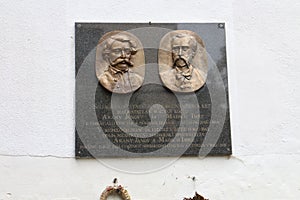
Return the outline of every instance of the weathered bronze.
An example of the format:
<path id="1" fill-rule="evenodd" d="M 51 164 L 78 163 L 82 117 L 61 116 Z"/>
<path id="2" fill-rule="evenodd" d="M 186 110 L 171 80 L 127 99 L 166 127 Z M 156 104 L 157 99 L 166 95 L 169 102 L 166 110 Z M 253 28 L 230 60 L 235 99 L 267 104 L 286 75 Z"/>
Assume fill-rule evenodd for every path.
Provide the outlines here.
<path id="1" fill-rule="evenodd" d="M 144 52 L 140 40 L 132 34 L 128 32 L 122 31 L 113 31 L 104 35 L 99 41 L 97 46 L 96 57 L 96 75 L 102 86 L 108 90 L 115 93 L 128 93 L 132 92 L 136 90 L 142 85 L 144 77 L 145 69 L 145 65 Z"/>
<path id="2" fill-rule="evenodd" d="M 205 47 L 203 42 L 201 38 L 195 33 L 191 31 L 185 30 L 176 30 L 168 33 L 163 37 L 160 43 L 159 56 L 158 54 L 159 62 L 159 70 L 161 79 L 165 86 L 171 90 L 177 92 L 193 92 L 201 88 L 205 83 L 207 75 L 207 59 Z"/>

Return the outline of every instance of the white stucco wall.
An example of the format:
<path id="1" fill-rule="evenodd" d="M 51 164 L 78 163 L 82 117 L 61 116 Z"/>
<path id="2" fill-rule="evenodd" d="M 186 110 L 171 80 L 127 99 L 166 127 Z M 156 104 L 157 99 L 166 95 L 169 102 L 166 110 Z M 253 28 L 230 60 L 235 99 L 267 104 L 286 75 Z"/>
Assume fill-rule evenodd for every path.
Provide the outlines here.
<path id="1" fill-rule="evenodd" d="M 0 119 L 0 200 L 42 200 L 65 199 L 75 200 L 98 199 L 101 192 L 116 176 L 128 190 L 133 199 L 181 199 L 192 196 L 196 190 L 211 200 L 242 200 L 262 199 L 295 200 L 300 199 L 300 136 L 299 132 L 300 116 L 300 66 L 300 26 L 299 19 L 300 2 L 295 0 L 279 1 L 270 0 L 260 1 L 253 0 L 245 1 L 232 0 L 214 1 L 163 1 L 155 0 L 144 2 L 136 0 L 126 1 L 77 1 L 57 0 L 53 1 L 37 0 L 0 0 Z M 151 173 L 135 174 L 121 171 L 135 165 L 142 168 L 150 163 L 159 163 L 167 159 L 163 158 L 131 159 L 104 159 L 105 165 L 95 160 L 74 160 L 74 153 L 74 26 L 75 22 L 149 22 L 226 22 L 227 45 L 233 150 L 233 157 L 182 158 L 164 168 Z M 114 170 L 109 166 L 118 166 L 119 170 Z M 191 180 L 194 175 L 196 180 Z"/>

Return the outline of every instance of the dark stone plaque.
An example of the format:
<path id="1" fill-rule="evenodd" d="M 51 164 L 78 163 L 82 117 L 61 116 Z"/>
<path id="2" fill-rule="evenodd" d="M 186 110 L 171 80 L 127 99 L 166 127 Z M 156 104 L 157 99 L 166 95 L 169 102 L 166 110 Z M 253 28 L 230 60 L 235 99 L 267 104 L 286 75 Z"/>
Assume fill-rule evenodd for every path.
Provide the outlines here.
<path id="1" fill-rule="evenodd" d="M 230 122 L 228 95 L 225 30 L 225 23 L 185 23 L 181 24 L 173 23 L 164 24 L 138 23 L 75 23 L 76 87 L 76 157 L 80 158 L 91 157 L 136 157 L 159 156 L 201 156 L 212 155 L 216 156 L 231 155 L 232 151 L 231 145 Z M 140 51 L 142 47 L 143 57 L 143 82 L 141 87 L 121 93 L 106 89 L 99 81 L 96 74 L 97 62 L 101 62 L 102 55 L 98 49 L 103 36 L 114 31 L 126 31 L 126 35 L 133 35 L 141 42 Z M 196 68 L 202 63 L 204 70 L 202 83 L 195 87 L 191 86 L 191 90 L 185 90 L 187 84 L 176 85 L 171 76 L 173 72 L 163 76 L 169 80 L 163 81 L 161 75 L 161 70 L 175 69 L 175 60 L 174 51 L 180 52 L 189 47 L 182 46 L 178 48 L 168 44 L 173 39 L 165 40 L 165 46 L 171 47 L 170 53 L 160 53 L 162 39 L 170 33 L 174 33 L 171 37 L 190 37 L 183 34 L 190 33 L 202 44 L 201 53 L 206 56 L 193 56 L 190 60 L 189 70 Z M 188 71 L 187 75 L 180 73 L 174 80 L 187 78 L 187 83 L 194 73 Z M 176 30 L 184 35 L 175 36 Z M 119 51 L 120 55 L 125 51 L 123 47 Z M 124 76 L 128 74 L 128 71 L 120 73 Z M 158 60 L 165 61 L 166 65 Z M 117 76 L 120 72 L 114 72 Z M 174 82 L 174 86 L 168 86 Z M 169 58 L 163 57 L 168 54 Z M 134 55 L 129 59 L 134 59 Z"/>

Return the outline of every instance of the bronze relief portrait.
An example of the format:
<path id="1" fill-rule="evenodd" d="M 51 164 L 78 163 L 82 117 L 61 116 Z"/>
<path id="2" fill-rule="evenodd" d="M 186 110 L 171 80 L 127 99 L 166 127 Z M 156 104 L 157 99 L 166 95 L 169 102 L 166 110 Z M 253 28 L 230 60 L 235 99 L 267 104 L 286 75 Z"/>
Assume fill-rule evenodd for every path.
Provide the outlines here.
<path id="1" fill-rule="evenodd" d="M 207 57 L 204 43 L 200 37 L 200 36 L 193 32 L 188 30 L 176 30 L 168 33 L 161 39 L 159 51 L 158 55 L 159 71 L 160 76 L 162 81 L 166 87 L 173 91 L 178 92 L 193 92 L 198 90 L 205 84 L 207 76 Z"/>
<path id="2" fill-rule="evenodd" d="M 119 93 L 123 94 L 132 92 L 140 88 L 143 82 L 145 73 L 145 61 L 143 48 L 141 43 L 137 37 L 130 33 L 125 31 L 113 31 L 104 35 L 99 41 L 97 46 L 96 55 L 96 75 L 101 85 L 108 90 L 114 93 Z"/>

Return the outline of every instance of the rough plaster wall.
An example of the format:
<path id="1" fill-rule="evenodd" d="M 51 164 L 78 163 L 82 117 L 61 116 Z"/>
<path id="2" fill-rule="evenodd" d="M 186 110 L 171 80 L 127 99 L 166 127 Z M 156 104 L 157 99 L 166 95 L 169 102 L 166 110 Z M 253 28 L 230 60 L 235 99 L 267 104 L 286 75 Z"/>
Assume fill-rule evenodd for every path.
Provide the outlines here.
<path id="1" fill-rule="evenodd" d="M 223 199 L 237 200 L 244 199 L 291 199 L 295 200 L 300 198 L 300 136 L 298 131 L 300 122 L 300 93 L 299 89 L 300 65 L 300 26 L 299 19 L 300 2 L 295 0 L 281 1 L 240 1 L 228 0 L 213 2 L 208 0 L 200 1 L 160 1 L 156 0 L 143 2 L 137 0 L 127 1 L 50 1 L 40 0 L 16 1 L 0 0 L 0 92 L 1 121 L 0 126 L 0 200 L 18 199 L 31 200 L 74 199 L 98 199 L 99 194 L 114 177 L 118 177 L 134 199 L 180 199 L 192 195 L 195 190 L 212 200 Z M 227 45 L 232 129 L 233 154 L 232 158 L 183 158 L 163 169 L 148 174 L 133 174 L 114 170 L 94 160 L 74 160 L 74 22 L 75 22 L 226 22 Z M 133 159 L 106 160 L 122 169 L 134 164 L 142 168 L 147 163 L 142 159 Z M 160 158 L 151 158 L 150 162 L 157 163 L 161 162 Z M 196 180 L 191 180 L 194 175 Z"/>

